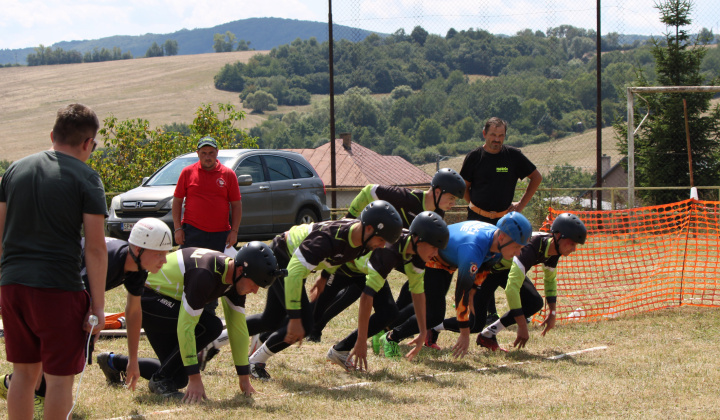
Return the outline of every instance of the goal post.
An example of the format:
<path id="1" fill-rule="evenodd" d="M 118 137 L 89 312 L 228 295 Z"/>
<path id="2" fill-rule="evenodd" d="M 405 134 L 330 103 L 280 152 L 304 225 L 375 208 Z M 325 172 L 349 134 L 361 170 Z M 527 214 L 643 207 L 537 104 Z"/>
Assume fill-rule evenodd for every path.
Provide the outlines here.
<path id="1" fill-rule="evenodd" d="M 635 208 L 635 170 L 634 135 L 648 116 L 650 111 L 649 109 L 636 128 L 634 125 L 634 97 L 636 93 L 642 98 L 639 94 L 644 93 L 715 93 L 720 92 L 720 86 L 667 86 L 635 87 L 627 87 L 627 114 L 628 128 L 627 132 L 628 158 L 628 199 L 627 204 L 630 209 Z"/>

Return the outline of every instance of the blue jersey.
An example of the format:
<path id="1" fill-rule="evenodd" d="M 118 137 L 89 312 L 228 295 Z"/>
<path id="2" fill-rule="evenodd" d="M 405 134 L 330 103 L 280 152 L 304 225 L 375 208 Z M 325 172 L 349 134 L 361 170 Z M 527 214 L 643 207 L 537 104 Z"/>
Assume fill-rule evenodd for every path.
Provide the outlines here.
<path id="1" fill-rule="evenodd" d="M 448 264 L 458 270 L 458 283 L 464 283 L 468 281 L 474 283 L 475 277 L 481 270 L 485 271 L 501 259 L 501 254 L 490 252 L 497 226 L 488 223 L 477 221 L 465 221 L 448 226 L 449 232 L 449 239 L 447 247 L 439 251 L 440 257 Z"/>
<path id="2" fill-rule="evenodd" d="M 469 320 L 468 300 L 470 291 L 475 284 L 481 284 L 491 267 L 501 259 L 501 254 L 490 252 L 497 226 L 488 223 L 477 221 L 465 221 L 448 226 L 449 232 L 449 241 L 447 247 L 439 251 L 439 255 L 445 264 L 457 269 L 458 273 L 455 296 L 457 321 L 465 321 Z"/>

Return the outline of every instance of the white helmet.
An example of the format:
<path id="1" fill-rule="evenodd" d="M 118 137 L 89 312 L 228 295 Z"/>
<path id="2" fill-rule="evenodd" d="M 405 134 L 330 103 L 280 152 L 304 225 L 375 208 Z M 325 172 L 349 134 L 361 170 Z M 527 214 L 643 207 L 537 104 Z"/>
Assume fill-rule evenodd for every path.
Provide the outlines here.
<path id="1" fill-rule="evenodd" d="M 131 244 L 141 248 L 160 251 L 171 251 L 173 246 L 172 237 L 169 227 L 165 223 L 158 219 L 154 218 L 144 218 L 135 223 L 129 236 L 128 242 Z"/>

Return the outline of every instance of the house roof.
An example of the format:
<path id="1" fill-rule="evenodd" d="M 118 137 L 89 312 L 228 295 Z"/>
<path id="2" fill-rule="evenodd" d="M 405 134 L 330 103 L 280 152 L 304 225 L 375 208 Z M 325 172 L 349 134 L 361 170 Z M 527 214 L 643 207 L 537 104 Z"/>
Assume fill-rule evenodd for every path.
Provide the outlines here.
<path id="1" fill-rule="evenodd" d="M 344 148 L 342 139 L 336 139 L 335 143 L 336 159 L 336 187 L 363 187 L 369 184 L 394 185 L 400 186 L 423 185 L 429 185 L 432 177 L 419 168 L 399 156 L 384 156 L 356 143 L 352 143 L 349 149 Z M 331 181 L 330 154 L 330 141 L 314 149 L 288 149 L 302 154 L 315 169 L 325 184 L 329 186 Z"/>

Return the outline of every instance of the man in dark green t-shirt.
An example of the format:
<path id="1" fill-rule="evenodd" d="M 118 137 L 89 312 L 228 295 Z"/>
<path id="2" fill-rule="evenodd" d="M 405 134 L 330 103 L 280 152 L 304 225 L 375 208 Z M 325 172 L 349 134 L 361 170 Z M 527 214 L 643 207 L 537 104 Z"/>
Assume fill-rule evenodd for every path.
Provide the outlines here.
<path id="1" fill-rule="evenodd" d="M 98 333 L 104 325 L 104 286 L 107 267 L 107 253 L 104 236 L 104 219 L 107 214 L 103 185 L 98 174 L 84 163 L 98 144 L 95 139 L 99 125 L 98 116 L 89 108 L 80 104 L 72 104 L 60 109 L 50 136 L 52 149 L 23 158 L 10 166 L 0 182 L 0 265 L 1 269 L 0 282 L 2 312 L 7 360 L 13 364 L 13 381 L 8 393 L 8 415 L 10 419 L 32 417 L 35 386 L 44 370 L 47 383 L 45 406 L 51 413 L 69 413 L 72 405 L 72 387 L 75 375 L 83 370 L 88 333 Z M 88 295 L 80 275 L 81 249 L 81 228 L 86 240 L 85 256 L 90 288 Z M 90 314 L 97 316 L 97 324 L 94 328 L 88 322 Z M 51 315 L 54 322 L 50 324 L 46 321 Z"/>

